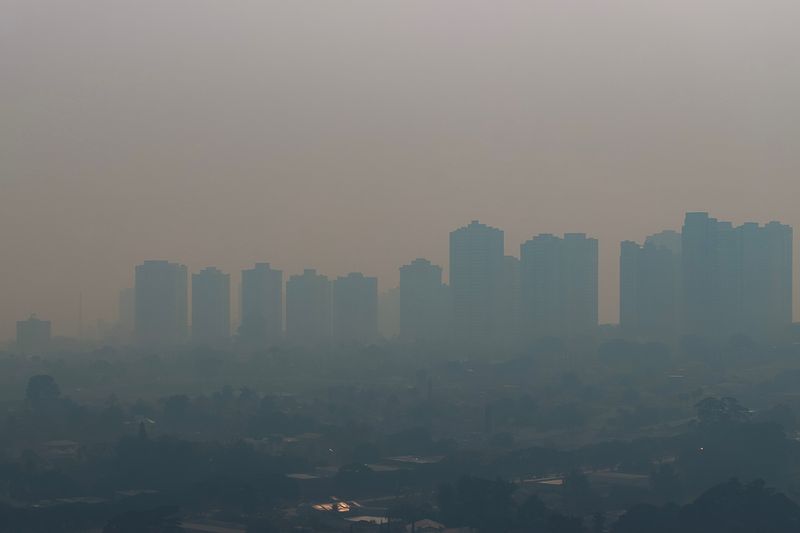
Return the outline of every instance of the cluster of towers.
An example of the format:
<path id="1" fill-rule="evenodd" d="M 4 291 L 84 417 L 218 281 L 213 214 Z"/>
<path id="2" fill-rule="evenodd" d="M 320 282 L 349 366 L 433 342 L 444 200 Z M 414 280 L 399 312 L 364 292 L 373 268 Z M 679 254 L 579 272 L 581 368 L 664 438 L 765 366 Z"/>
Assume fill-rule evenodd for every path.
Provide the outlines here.
<path id="1" fill-rule="evenodd" d="M 598 241 L 581 233 L 541 234 L 521 244 L 519 257 L 505 255 L 504 231 L 474 221 L 450 233 L 449 285 L 443 282 L 443 268 L 420 258 L 400 268 L 399 305 L 399 337 L 406 341 L 454 342 L 468 346 L 523 342 L 543 337 L 580 337 L 595 334 L 598 324 Z M 685 334 L 724 335 L 739 333 L 774 335 L 786 330 L 792 319 L 792 229 L 779 223 L 734 225 L 711 218 L 705 213 L 687 213 L 682 233 L 667 231 L 648 237 L 642 245 L 625 240 L 620 247 L 620 332 L 628 337 L 666 341 Z M 187 267 L 165 261 L 147 261 L 136 268 L 135 289 L 123 294 L 122 301 L 132 312 L 136 340 L 145 344 L 176 344 L 187 340 L 210 345 L 227 343 L 234 335 L 243 346 L 264 347 L 282 342 L 310 346 L 371 343 L 378 339 L 378 280 L 355 272 L 332 280 L 310 269 L 284 280 L 283 272 L 261 262 L 241 274 L 239 328 L 231 329 L 231 276 L 211 266 L 191 275 L 191 306 Z"/>
<path id="2" fill-rule="evenodd" d="M 245 346 L 254 348 L 272 346 L 284 340 L 303 345 L 322 346 L 333 341 L 341 343 L 368 343 L 378 340 L 377 308 L 378 292 L 377 278 L 352 273 L 332 281 L 310 269 L 289 278 L 284 287 L 283 271 L 275 269 L 268 263 L 257 263 L 253 268 L 242 271 L 240 301 L 240 324 L 236 332 L 237 341 Z M 120 307 L 131 309 L 136 341 L 145 345 L 165 345 L 182 343 L 190 338 L 195 343 L 214 346 L 226 344 L 232 338 L 231 317 L 231 276 L 212 266 L 191 275 L 192 306 L 188 305 L 188 273 L 184 265 L 162 261 L 146 261 L 136 268 L 134 289 L 122 293 Z M 188 326 L 191 311 L 191 334 Z"/>
<path id="3" fill-rule="evenodd" d="M 648 237 L 643 245 L 627 241 L 621 244 L 620 271 L 620 325 L 622 332 L 652 339 L 668 339 L 680 335 L 726 336 L 740 334 L 774 339 L 786 332 L 792 321 L 793 233 L 791 227 L 775 222 L 760 226 L 754 222 L 737 226 L 712 218 L 706 212 L 687 213 L 681 233 L 667 231 Z"/>
<path id="4" fill-rule="evenodd" d="M 513 342 L 521 339 L 548 336 L 579 336 L 593 333 L 598 324 L 598 241 L 579 233 L 569 233 L 561 237 L 549 234 L 541 234 L 522 244 L 519 258 L 504 255 L 504 232 L 473 220 L 469 225 L 452 232 L 450 238 L 450 293 L 452 300 L 452 330 L 454 339 L 474 346 L 491 342 Z M 401 282 L 401 301 L 403 297 L 403 287 Z"/>

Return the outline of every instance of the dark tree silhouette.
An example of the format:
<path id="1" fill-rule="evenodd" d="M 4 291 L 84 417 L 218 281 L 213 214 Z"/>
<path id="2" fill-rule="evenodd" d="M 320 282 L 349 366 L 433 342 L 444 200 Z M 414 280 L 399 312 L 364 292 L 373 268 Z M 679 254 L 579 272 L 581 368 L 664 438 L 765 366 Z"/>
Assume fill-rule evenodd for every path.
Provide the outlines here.
<path id="1" fill-rule="evenodd" d="M 512 495 L 515 489 L 512 484 L 498 479 L 494 481 L 470 477 L 463 477 L 454 486 L 448 485 L 441 488 L 439 494 L 439 503 L 445 523 L 451 527 L 474 527 L 482 531 L 507 531 L 511 526 L 514 505 Z"/>
<path id="2" fill-rule="evenodd" d="M 590 512 L 595 499 L 587 476 L 581 470 L 574 470 L 565 477 L 564 484 L 564 497 L 566 502 L 574 513 L 583 514 Z"/>
<path id="3" fill-rule="evenodd" d="M 749 410 L 741 405 L 735 398 L 726 397 L 721 399 L 714 397 L 706 397 L 695 405 L 698 420 L 701 424 L 708 425 L 716 425 L 730 423 L 737 423 L 746 422 L 750 416 Z"/>
<path id="4" fill-rule="evenodd" d="M 48 375 L 35 375 L 29 379 L 26 390 L 26 400 L 33 408 L 39 410 L 51 405 L 61 397 L 61 391 L 54 378 Z"/>
<path id="5" fill-rule="evenodd" d="M 671 464 L 661 464 L 651 472 L 650 479 L 651 487 L 660 500 L 664 502 L 675 502 L 680 498 L 683 491 L 682 481 Z"/>
<path id="6" fill-rule="evenodd" d="M 636 506 L 623 515 L 612 529 L 613 533 L 709 533 L 714 532 L 737 533 L 791 533 L 800 531 L 800 507 L 784 495 L 766 487 L 763 481 L 758 480 L 744 485 L 735 478 L 708 490 L 692 503 L 682 507 L 672 504 L 662 507 L 647 505 Z"/>
<path id="7" fill-rule="evenodd" d="M 463 477 L 454 485 L 445 485 L 440 488 L 438 499 L 442 520 L 450 527 L 470 527 L 482 532 L 500 533 L 514 531 L 529 531 L 539 533 L 585 533 L 580 519 L 565 516 L 550 509 L 536 496 L 531 496 L 519 504 L 512 497 L 517 488 L 515 485 L 499 479 L 493 481 L 471 477 Z"/>
<path id="8" fill-rule="evenodd" d="M 176 507 L 161 507 L 156 509 L 141 511 L 129 511 L 111 519 L 103 529 L 103 533 L 179 533 L 183 531 L 178 514 L 179 509 Z"/>

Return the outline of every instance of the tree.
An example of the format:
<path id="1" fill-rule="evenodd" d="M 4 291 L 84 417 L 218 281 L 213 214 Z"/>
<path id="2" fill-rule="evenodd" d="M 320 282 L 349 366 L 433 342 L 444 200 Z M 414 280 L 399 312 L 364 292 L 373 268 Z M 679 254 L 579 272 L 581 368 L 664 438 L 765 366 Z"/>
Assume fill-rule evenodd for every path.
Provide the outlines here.
<path id="1" fill-rule="evenodd" d="M 564 484 L 564 498 L 572 510 L 577 513 L 582 514 L 588 512 L 595 499 L 587 476 L 582 472 L 578 470 L 574 470 L 565 477 Z"/>
<path id="2" fill-rule="evenodd" d="M 605 529 L 606 518 L 604 514 L 600 512 L 596 512 L 592 518 L 592 533 L 604 533 Z"/>
<path id="3" fill-rule="evenodd" d="M 514 515 L 514 503 L 512 498 L 515 488 L 512 484 L 499 479 L 495 481 L 471 477 L 462 477 L 454 486 L 448 485 L 441 487 L 438 497 L 438 501 L 444 521 L 449 527 L 474 527 L 482 531 L 502 532 L 510 529 Z"/>
<path id="4" fill-rule="evenodd" d="M 180 524 L 180 519 L 178 515 L 179 508 L 175 507 L 166 506 L 150 510 L 140 511 L 130 511 L 117 516 L 111 519 L 103 529 L 103 533 L 179 533 L 184 531 Z"/>
<path id="5" fill-rule="evenodd" d="M 343 490 L 350 492 L 362 492 L 370 489 L 376 480 L 373 470 L 365 464 L 361 463 L 353 463 L 342 466 L 339 470 L 335 478 L 338 486 Z"/>
<path id="6" fill-rule="evenodd" d="M 35 375 L 29 379 L 26 390 L 26 400 L 34 409 L 39 410 L 51 405 L 59 399 L 61 395 L 60 389 L 54 378 L 48 375 Z"/>
<path id="7" fill-rule="evenodd" d="M 746 422 L 749 418 L 750 414 L 748 409 L 742 406 L 735 398 L 727 397 L 720 399 L 713 397 L 706 397 L 695 405 L 698 421 L 703 425 L 715 425 Z"/>
<path id="8" fill-rule="evenodd" d="M 692 503 L 682 507 L 672 504 L 662 507 L 647 505 L 639 505 L 632 508 L 619 519 L 612 529 L 613 533 L 673 533 L 677 531 L 684 533 L 707 533 L 711 532 L 744 533 L 760 532 L 769 533 L 793 533 L 800 530 L 800 506 L 785 496 L 765 487 L 763 481 L 758 480 L 748 484 L 742 484 L 736 478 L 708 490 Z"/>
<path id="9" fill-rule="evenodd" d="M 184 395 L 174 395 L 162 400 L 164 414 L 171 422 L 178 422 L 184 420 L 189 413 L 191 402 L 188 396 Z"/>
<path id="10" fill-rule="evenodd" d="M 792 431 L 798 427 L 798 419 L 793 409 L 785 404 L 779 404 L 759 413 L 756 418 L 756 422 L 774 423 L 780 425 L 785 431 Z"/>
<path id="11" fill-rule="evenodd" d="M 675 470 L 671 464 L 662 464 L 651 472 L 650 479 L 651 488 L 658 497 L 660 499 L 665 502 L 675 501 L 680 497 L 682 490 L 682 483 Z"/>

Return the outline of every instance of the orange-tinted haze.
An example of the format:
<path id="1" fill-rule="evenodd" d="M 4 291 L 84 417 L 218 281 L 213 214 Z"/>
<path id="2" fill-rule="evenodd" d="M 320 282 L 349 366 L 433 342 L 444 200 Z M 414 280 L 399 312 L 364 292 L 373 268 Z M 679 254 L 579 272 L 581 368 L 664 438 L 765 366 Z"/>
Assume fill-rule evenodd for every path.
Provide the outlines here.
<path id="1" fill-rule="evenodd" d="M 79 293 L 83 292 L 85 322 L 115 317 L 117 290 L 132 283 L 133 265 L 147 258 L 163 258 L 186 263 L 192 272 L 211 264 L 234 273 L 256 261 L 269 261 L 289 275 L 309 266 L 333 276 L 357 269 L 379 277 L 382 289 L 395 285 L 398 266 L 422 255 L 446 267 L 448 232 L 474 218 L 506 230 L 507 252 L 517 255 L 519 243 L 539 232 L 583 231 L 600 238 L 601 322 L 617 321 L 619 241 L 679 226 L 685 210 L 704 210 L 733 221 L 778 219 L 800 229 L 800 32 L 800 3 L 794 1 L 488 0 L 234 0 L 0 0 L 0 248 L 0 339 L 12 336 L 14 321 L 33 311 L 53 320 L 56 333 L 75 334 Z"/>

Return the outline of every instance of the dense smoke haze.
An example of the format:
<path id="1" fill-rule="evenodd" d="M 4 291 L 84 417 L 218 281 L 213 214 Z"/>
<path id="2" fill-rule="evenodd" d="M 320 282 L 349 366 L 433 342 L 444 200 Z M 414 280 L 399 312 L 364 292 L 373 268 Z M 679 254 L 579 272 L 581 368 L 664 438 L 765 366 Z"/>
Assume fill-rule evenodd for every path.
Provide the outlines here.
<path id="1" fill-rule="evenodd" d="M 116 0 L 0 0 L 0 533 L 797 533 L 800 529 L 800 261 L 794 233 L 800 226 L 800 2 L 785 0 Z"/>
<path id="2" fill-rule="evenodd" d="M 684 211 L 703 210 L 733 222 L 778 220 L 800 228 L 800 73 L 799 3 L 790 1 L 468 1 L 295 1 L 141 0 L 137 2 L 0 0 L 0 239 L 3 263 L 0 279 L 0 339 L 12 338 L 14 322 L 35 311 L 53 321 L 56 334 L 76 334 L 79 294 L 83 294 L 84 322 L 115 318 L 117 290 L 133 285 L 133 266 L 146 259 L 167 259 L 187 264 L 191 273 L 211 264 L 232 273 L 266 260 L 290 275 L 310 266 L 332 277 L 355 270 L 379 277 L 381 291 L 398 284 L 398 266 L 423 256 L 447 268 L 448 233 L 476 218 L 506 231 L 506 253 L 519 256 L 519 244 L 538 233 L 586 232 L 600 241 L 600 322 L 617 322 L 619 242 L 681 225 Z"/>

